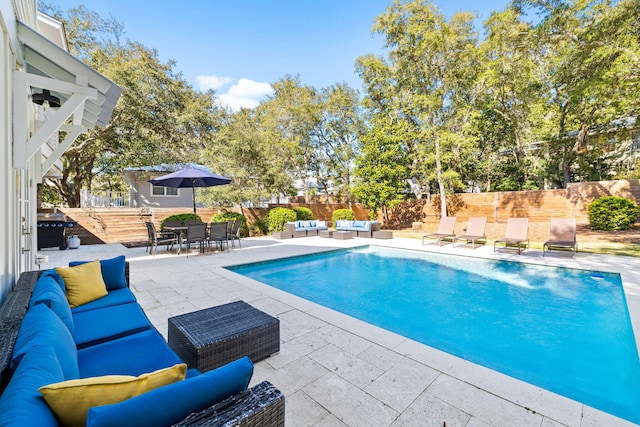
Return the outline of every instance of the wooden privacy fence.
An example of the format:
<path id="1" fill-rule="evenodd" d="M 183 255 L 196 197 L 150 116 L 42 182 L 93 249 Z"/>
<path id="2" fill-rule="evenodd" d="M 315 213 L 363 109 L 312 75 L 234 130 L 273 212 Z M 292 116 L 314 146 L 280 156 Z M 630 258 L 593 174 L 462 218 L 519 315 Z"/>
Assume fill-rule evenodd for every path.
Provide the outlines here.
<path id="1" fill-rule="evenodd" d="M 490 224 L 504 224 L 509 217 L 528 217 L 531 223 L 548 223 L 552 217 L 574 217 L 580 225 L 588 223 L 587 206 L 593 201 L 603 196 L 614 195 L 640 202 L 640 180 L 619 180 L 569 184 L 567 189 L 484 193 L 461 193 L 447 196 L 448 214 L 457 216 L 459 225 L 467 221 L 470 216 L 485 216 Z M 167 217 L 174 214 L 193 212 L 190 208 L 106 208 L 84 209 L 59 208 L 70 220 L 77 221 L 79 225 L 68 232 L 79 236 L 83 244 L 111 243 L 136 244 L 147 241 L 147 234 L 144 222 L 150 220 L 158 225 Z M 429 199 L 404 201 L 398 208 L 390 211 L 389 222 L 383 226 L 389 229 L 411 229 L 414 222 L 427 223 L 430 230 L 440 219 L 439 197 L 434 195 Z M 352 208 L 357 219 L 368 219 L 369 211 L 360 204 L 330 203 L 294 203 L 279 206 L 292 207 L 300 206 L 310 208 L 315 219 L 331 221 L 332 212 L 337 209 Z M 245 208 L 241 210 L 247 218 L 250 230 L 252 224 L 266 216 L 269 208 Z M 197 212 L 206 223 L 217 213 L 228 210 L 240 212 L 240 208 L 226 209 L 198 208 Z"/>

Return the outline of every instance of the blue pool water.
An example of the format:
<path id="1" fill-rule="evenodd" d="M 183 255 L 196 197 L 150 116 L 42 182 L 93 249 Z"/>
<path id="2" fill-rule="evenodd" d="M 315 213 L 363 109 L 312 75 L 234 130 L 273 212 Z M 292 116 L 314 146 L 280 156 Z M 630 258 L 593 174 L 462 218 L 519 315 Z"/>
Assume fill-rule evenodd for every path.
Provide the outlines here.
<path id="1" fill-rule="evenodd" d="M 278 261 L 230 267 L 235 272 L 476 363 L 480 364 L 640 424 L 640 363 L 620 277 L 616 274 L 506 262 L 394 249 L 369 247 L 286 259 Z"/>

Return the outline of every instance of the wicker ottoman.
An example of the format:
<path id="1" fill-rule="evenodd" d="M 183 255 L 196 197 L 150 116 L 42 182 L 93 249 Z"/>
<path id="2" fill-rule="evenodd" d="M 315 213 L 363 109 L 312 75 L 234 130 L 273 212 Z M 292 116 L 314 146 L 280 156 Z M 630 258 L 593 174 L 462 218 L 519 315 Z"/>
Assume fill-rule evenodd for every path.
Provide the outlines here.
<path id="1" fill-rule="evenodd" d="M 351 231 L 334 231 L 333 234 L 333 238 L 335 239 L 344 240 L 353 238 L 353 234 L 355 234 Z"/>
<path id="2" fill-rule="evenodd" d="M 325 238 L 332 238 L 333 236 L 334 231 L 332 230 L 320 230 L 318 233 L 319 236 Z"/>
<path id="3" fill-rule="evenodd" d="M 280 339 L 279 320 L 255 308 L 243 301 L 237 301 L 231 303 L 173 317 L 168 319 L 168 342 L 170 346 L 187 364 L 189 368 L 196 368 L 203 372 L 216 368 L 244 356 L 249 356 L 254 363 L 280 351 Z"/>

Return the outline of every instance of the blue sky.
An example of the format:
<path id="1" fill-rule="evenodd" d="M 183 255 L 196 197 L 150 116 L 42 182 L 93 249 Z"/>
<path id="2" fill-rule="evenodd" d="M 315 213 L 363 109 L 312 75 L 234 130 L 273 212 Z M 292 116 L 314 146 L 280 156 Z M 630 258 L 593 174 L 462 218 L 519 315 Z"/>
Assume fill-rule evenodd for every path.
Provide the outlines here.
<path id="1" fill-rule="evenodd" d="M 272 91 L 270 84 L 286 76 L 299 74 L 302 83 L 320 88 L 342 81 L 359 90 L 361 83 L 354 71 L 355 59 L 367 53 L 380 53 L 381 39 L 371 34 L 371 28 L 375 17 L 383 13 L 392 0 L 191 0 L 186 1 L 162 0 L 47 0 L 50 4 L 66 10 L 81 3 L 104 17 L 112 16 L 125 25 L 125 36 L 157 50 L 162 61 L 175 60 L 177 69 L 195 89 L 214 89 L 222 102 L 234 108 L 241 106 L 252 107 Z M 437 0 L 433 1 L 447 17 L 460 10 L 476 12 L 479 16 L 478 27 L 494 10 L 503 10 L 508 0 Z"/>

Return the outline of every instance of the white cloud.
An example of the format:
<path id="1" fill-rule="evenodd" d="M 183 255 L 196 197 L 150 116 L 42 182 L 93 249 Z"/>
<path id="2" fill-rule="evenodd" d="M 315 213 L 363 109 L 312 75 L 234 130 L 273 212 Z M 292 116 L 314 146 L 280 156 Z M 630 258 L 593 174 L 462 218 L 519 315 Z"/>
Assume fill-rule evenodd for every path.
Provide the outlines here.
<path id="1" fill-rule="evenodd" d="M 234 79 L 229 77 L 224 77 L 212 75 L 208 76 L 197 76 L 196 79 L 198 83 L 200 91 L 205 91 L 211 89 L 216 90 L 234 81 Z"/>
<path id="2" fill-rule="evenodd" d="M 256 82 L 248 79 L 242 78 L 225 93 L 217 96 L 218 102 L 222 105 L 227 106 L 233 110 L 237 111 L 241 108 L 255 108 L 264 97 L 273 93 L 273 90 L 270 84 L 265 82 Z"/>

